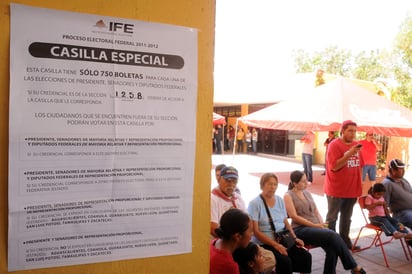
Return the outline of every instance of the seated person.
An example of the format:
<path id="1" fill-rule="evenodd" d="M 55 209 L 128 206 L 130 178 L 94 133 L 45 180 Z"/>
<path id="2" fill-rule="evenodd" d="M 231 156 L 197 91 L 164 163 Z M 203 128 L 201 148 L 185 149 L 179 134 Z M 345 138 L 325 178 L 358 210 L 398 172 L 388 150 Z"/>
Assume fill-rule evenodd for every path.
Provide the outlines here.
<path id="1" fill-rule="evenodd" d="M 225 166 L 220 170 L 216 170 L 216 178 L 218 181 L 218 186 L 212 190 L 211 197 L 211 231 L 212 236 L 217 237 L 214 230 L 218 227 L 219 221 L 224 212 L 231 208 L 237 208 L 246 211 L 245 203 L 241 196 L 235 192 L 238 180 L 238 173 L 237 169 L 231 166 Z"/>
<path id="2" fill-rule="evenodd" d="M 258 274 L 263 272 L 264 268 L 264 259 L 261 250 L 257 244 L 250 242 L 246 248 L 239 248 L 234 251 L 233 255 L 234 261 L 239 265 L 240 274 Z"/>
<path id="3" fill-rule="evenodd" d="M 393 213 L 393 217 L 406 226 L 412 228 L 412 188 L 409 182 L 403 177 L 405 173 L 405 164 L 398 159 L 394 159 L 389 162 L 389 175 L 381 182 L 385 187 L 386 191 L 384 196 L 386 203 L 389 207 L 391 212 Z"/>
<path id="4" fill-rule="evenodd" d="M 275 174 L 271 173 L 264 173 L 260 180 L 260 186 L 262 193 L 249 203 L 248 211 L 253 223 L 253 233 L 254 231 L 253 241 L 268 250 L 272 251 L 276 259 L 276 273 L 289 274 L 296 272 L 310 273 L 312 264 L 311 254 L 303 248 L 304 242 L 296 237 L 293 230 L 288 222 L 284 203 L 281 197 L 275 194 L 278 184 L 278 180 Z M 277 234 L 287 229 L 295 240 L 296 244 L 292 248 L 288 249 L 278 242 Z M 271 215 L 267 214 L 266 207 Z"/>
<path id="5" fill-rule="evenodd" d="M 224 213 L 220 221 L 220 226 L 214 230 L 218 238 L 212 240 L 210 247 L 210 274 L 239 274 L 239 267 L 233 259 L 232 254 L 237 248 L 241 247 L 246 248 L 250 241 L 252 234 L 252 227 L 249 216 L 239 209 L 230 209 Z"/>
<path id="6" fill-rule="evenodd" d="M 218 186 L 212 190 L 211 197 L 211 213 L 210 232 L 213 237 L 217 237 L 215 230 L 219 225 L 219 221 L 224 213 L 231 208 L 237 208 L 245 212 L 246 212 L 246 208 L 245 203 L 241 196 L 236 193 L 236 188 L 238 180 L 238 173 L 237 169 L 231 166 L 220 165 L 215 168 L 216 178 L 218 181 Z M 271 273 L 277 263 L 273 254 L 273 253 L 262 248 L 262 252 L 264 259 L 264 271 L 270 273 Z"/>
<path id="7" fill-rule="evenodd" d="M 323 273 L 325 274 L 336 273 L 336 267 L 338 256 L 342 263 L 343 267 L 347 270 L 351 269 L 352 273 L 366 273 L 362 268 L 358 266 L 347 246 L 339 234 L 327 228 L 318 210 L 310 192 L 305 190 L 308 184 L 305 174 L 300 171 L 293 171 L 290 176 L 289 190 L 284 196 L 287 213 L 292 220 L 292 225 L 297 237 L 305 241 L 307 245 L 319 246 L 324 250 L 326 254 Z"/>
<path id="8" fill-rule="evenodd" d="M 216 181 L 219 185 L 220 174 L 221 170 L 227 166 L 224 164 L 220 164 L 215 167 L 215 175 Z M 240 197 L 241 194 L 240 189 L 236 186 L 235 191 Z"/>
<path id="9" fill-rule="evenodd" d="M 395 219 L 391 217 L 387 208 L 383 197 L 385 192 L 385 188 L 383 184 L 379 183 L 375 183 L 368 191 L 368 195 L 365 199 L 365 208 L 367 208 L 369 212 L 369 218 L 372 224 L 379 226 L 384 232 L 388 236 L 392 236 L 396 239 L 401 239 L 399 238 L 405 237 L 408 239 L 412 239 L 412 233 L 410 233 L 406 227 Z"/>

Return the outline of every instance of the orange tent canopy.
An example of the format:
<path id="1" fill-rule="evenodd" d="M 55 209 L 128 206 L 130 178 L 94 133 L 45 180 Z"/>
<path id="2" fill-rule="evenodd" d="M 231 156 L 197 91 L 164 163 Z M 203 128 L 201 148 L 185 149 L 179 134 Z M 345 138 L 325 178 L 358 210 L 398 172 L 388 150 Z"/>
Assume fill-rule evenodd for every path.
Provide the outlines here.
<path id="1" fill-rule="evenodd" d="M 248 115 L 244 116 L 238 119 L 249 126 L 262 128 L 305 131 L 310 130 L 318 131 L 339 130 L 342 122 L 345 120 L 352 120 L 358 124 L 358 131 L 371 131 L 377 134 L 392 136 L 412 137 L 412 111 L 370 91 L 354 83 L 348 79 L 342 78 L 338 78 L 309 91 L 305 94 L 292 100 L 284 101 Z"/>

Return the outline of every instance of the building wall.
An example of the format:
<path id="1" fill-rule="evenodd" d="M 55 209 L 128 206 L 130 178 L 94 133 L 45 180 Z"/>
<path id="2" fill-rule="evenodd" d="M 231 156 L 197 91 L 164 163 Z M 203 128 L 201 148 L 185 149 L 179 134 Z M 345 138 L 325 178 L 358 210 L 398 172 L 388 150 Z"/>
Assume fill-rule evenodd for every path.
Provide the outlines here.
<path id="1" fill-rule="evenodd" d="M 325 134 L 325 132 L 315 132 L 314 148 L 313 153 L 313 164 L 317 164 L 322 165 L 325 163 L 325 148 L 323 145 L 324 140 L 326 137 L 324 138 L 323 137 Z M 298 161 L 302 161 L 302 155 L 303 143 L 299 140 L 295 140 L 295 157 Z M 327 132 L 326 131 L 326 135 L 327 137 Z"/>
<path id="2" fill-rule="evenodd" d="M 390 137 L 388 150 L 386 167 L 385 171 L 387 174 L 389 161 L 395 158 L 402 160 L 403 162 L 408 164 L 411 163 L 411 156 L 410 158 L 411 149 L 410 145 L 412 138 L 396 137 Z M 408 180 L 412 181 L 412 178 L 406 176 L 406 175 L 404 176 L 408 178 Z M 410 167 L 405 170 L 407 171 L 412 168 L 410 168 Z"/>
<path id="3" fill-rule="evenodd" d="M 192 27 L 198 29 L 198 87 L 197 140 L 195 166 L 193 222 L 193 252 L 188 254 L 142 259 L 137 259 L 103 263 L 13 272 L 22 273 L 67 274 L 71 273 L 82 274 L 97 273 L 101 274 L 108 273 L 154 273 L 209 273 L 209 244 L 210 176 L 211 158 L 210 133 L 212 129 L 212 118 L 213 82 L 215 7 L 215 1 L 211 0 L 72 0 L 0 0 L 0 88 L 1 93 L 0 100 L 0 196 L 0 273 L 7 273 L 8 187 L 8 148 L 9 50 L 10 26 L 10 11 L 9 6 L 10 2 L 28 5 L 63 10 L 95 14 Z M 205 214 L 195 214 L 201 211 Z"/>

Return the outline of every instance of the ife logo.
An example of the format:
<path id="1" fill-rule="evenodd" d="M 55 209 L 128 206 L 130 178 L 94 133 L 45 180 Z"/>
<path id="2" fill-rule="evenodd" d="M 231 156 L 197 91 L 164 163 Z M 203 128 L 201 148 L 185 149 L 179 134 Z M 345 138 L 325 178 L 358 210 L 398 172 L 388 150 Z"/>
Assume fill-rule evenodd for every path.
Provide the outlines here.
<path id="1" fill-rule="evenodd" d="M 114 22 L 110 21 L 109 24 L 109 28 L 108 26 L 109 31 L 114 32 L 121 32 L 129 34 L 133 34 L 133 30 L 134 26 L 133 24 L 127 24 L 118 22 Z M 98 20 L 94 26 L 100 28 L 107 28 L 107 27 L 103 20 Z"/>

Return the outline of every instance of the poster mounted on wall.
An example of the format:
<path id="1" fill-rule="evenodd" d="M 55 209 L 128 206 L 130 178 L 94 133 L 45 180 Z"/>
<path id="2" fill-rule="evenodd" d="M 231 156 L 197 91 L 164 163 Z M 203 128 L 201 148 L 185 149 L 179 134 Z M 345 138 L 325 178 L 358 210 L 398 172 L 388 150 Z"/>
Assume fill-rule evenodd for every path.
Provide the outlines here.
<path id="1" fill-rule="evenodd" d="M 187 253 L 192 251 L 192 214 L 195 144 L 197 88 L 197 30 L 191 28 L 96 15 L 61 11 L 11 4 L 9 156 L 9 215 L 8 266 L 10 271 Z"/>

